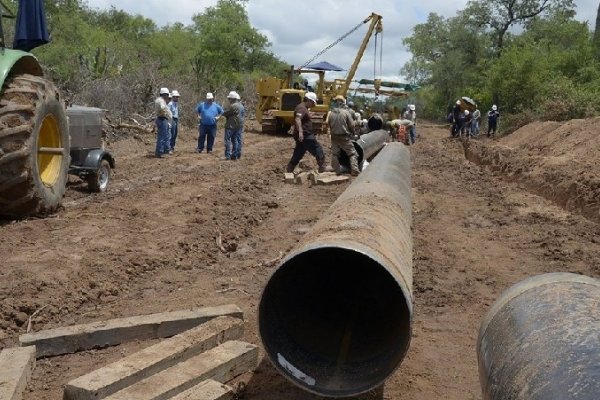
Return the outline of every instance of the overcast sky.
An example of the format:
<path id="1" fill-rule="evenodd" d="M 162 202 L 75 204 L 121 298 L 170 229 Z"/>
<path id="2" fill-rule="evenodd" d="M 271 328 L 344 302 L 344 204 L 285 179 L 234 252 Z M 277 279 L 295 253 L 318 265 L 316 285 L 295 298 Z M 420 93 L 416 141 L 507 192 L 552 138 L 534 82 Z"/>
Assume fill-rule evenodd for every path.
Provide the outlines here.
<path id="1" fill-rule="evenodd" d="M 322 0 L 318 2 L 290 2 L 278 0 L 249 0 L 248 13 L 251 25 L 267 36 L 272 44 L 271 50 L 281 59 L 297 66 L 301 65 L 374 12 L 383 16 L 384 31 L 383 36 L 383 61 L 380 75 L 378 65 L 376 73 L 377 77 L 389 79 L 399 79 L 399 72 L 404 63 L 410 59 L 410 55 L 402 44 L 402 39 L 410 35 L 415 24 L 425 22 L 429 13 L 435 12 L 446 17 L 454 16 L 458 10 L 464 8 L 468 0 L 421 0 L 409 2 L 389 0 Z M 189 25 L 194 14 L 201 13 L 205 8 L 216 4 L 217 0 L 179 0 L 175 1 L 155 0 L 88 0 L 88 5 L 93 8 L 106 9 L 112 5 L 131 14 L 140 14 L 155 21 L 159 26 L 171 23 L 178 22 Z M 320 57 L 315 61 L 328 61 L 347 69 L 351 66 L 360 45 L 367 31 L 367 26 L 363 26 L 342 42 Z M 598 0 L 574 0 L 577 7 L 577 18 L 582 21 L 590 21 L 590 27 L 594 24 L 598 7 Z M 374 75 L 374 42 L 372 38 L 354 79 L 364 78 L 372 79 Z"/>

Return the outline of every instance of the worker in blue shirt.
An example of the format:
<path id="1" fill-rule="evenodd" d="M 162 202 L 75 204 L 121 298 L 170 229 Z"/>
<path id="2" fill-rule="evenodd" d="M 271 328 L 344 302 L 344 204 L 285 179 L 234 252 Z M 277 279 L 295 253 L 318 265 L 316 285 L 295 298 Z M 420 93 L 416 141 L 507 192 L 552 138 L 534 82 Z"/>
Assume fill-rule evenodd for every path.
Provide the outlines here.
<path id="1" fill-rule="evenodd" d="M 197 153 L 202 153 L 206 144 L 207 153 L 212 153 L 212 152 L 217 130 L 217 122 L 219 118 L 223 113 L 223 108 L 218 103 L 214 102 L 214 94 L 209 92 L 206 96 L 206 100 L 197 106 L 197 111 L 199 119 L 199 132 L 198 145 L 196 149 Z"/>
<path id="2" fill-rule="evenodd" d="M 168 104 L 169 109 L 171 110 L 172 116 L 171 129 L 170 148 L 171 152 L 175 150 L 176 140 L 178 132 L 178 123 L 179 115 L 178 102 L 180 95 L 177 90 L 173 90 L 171 94 L 172 100 Z"/>

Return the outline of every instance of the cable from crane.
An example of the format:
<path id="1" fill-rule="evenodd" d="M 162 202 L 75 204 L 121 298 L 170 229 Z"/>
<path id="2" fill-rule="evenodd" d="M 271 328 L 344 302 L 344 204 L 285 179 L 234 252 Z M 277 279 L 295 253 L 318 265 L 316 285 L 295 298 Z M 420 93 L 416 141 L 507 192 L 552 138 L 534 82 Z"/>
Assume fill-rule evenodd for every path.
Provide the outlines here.
<path id="1" fill-rule="evenodd" d="M 310 64 L 319 57 L 326 52 L 343 40 L 362 26 L 368 20 L 365 20 L 356 25 L 356 26 L 346 33 L 340 37 L 335 41 L 326 47 L 318 53 L 313 57 L 304 63 L 300 68 L 301 69 L 305 67 Z"/>

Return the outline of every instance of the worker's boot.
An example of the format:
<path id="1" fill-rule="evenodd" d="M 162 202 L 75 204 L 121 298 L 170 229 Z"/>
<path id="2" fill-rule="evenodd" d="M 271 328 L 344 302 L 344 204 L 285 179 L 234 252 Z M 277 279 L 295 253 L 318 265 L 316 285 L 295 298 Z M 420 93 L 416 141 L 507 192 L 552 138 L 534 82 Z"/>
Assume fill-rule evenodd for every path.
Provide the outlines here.
<path id="1" fill-rule="evenodd" d="M 341 173 L 340 169 L 340 165 L 338 157 L 334 155 L 332 155 L 332 163 L 331 161 L 332 168 L 336 174 L 340 174 Z"/>
<path id="2" fill-rule="evenodd" d="M 290 162 L 289 162 L 286 167 L 286 172 L 289 173 L 293 173 L 294 170 L 296 166 Z"/>
<path id="3" fill-rule="evenodd" d="M 360 171 L 358 165 L 358 159 L 357 155 L 354 155 L 350 157 L 351 175 L 354 176 L 355 176 L 359 175 Z"/>
<path id="4" fill-rule="evenodd" d="M 317 160 L 318 166 L 318 171 L 319 173 L 328 172 L 333 172 L 334 170 L 331 166 L 326 164 L 326 162 L 325 158 L 323 158 Z"/>

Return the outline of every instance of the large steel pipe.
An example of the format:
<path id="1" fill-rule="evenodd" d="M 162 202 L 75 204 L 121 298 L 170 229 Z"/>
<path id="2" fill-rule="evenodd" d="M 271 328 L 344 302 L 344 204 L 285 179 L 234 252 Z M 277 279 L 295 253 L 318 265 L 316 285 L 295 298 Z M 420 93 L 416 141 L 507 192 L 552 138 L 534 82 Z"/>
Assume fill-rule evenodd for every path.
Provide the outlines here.
<path id="1" fill-rule="evenodd" d="M 406 354 L 411 336 L 412 302 L 412 250 L 410 156 L 407 147 L 399 143 L 389 143 L 375 158 L 372 163 L 339 197 L 305 237 L 298 247 L 285 257 L 270 278 L 263 292 L 259 308 L 259 330 L 266 353 L 276 367 L 284 376 L 303 389 L 322 396 L 342 397 L 360 394 L 378 386 L 394 371 Z"/>
<path id="2" fill-rule="evenodd" d="M 600 281 L 580 275 L 565 273 L 553 273 L 533 277 L 525 280 L 507 290 L 493 306 L 482 322 L 477 347 L 480 379 L 484 400 L 596 400 L 600 398 Z"/>
<path id="3" fill-rule="evenodd" d="M 377 152 L 381 150 L 389 139 L 389 132 L 382 129 L 370 132 L 367 134 L 361 135 L 359 139 L 353 141 L 353 144 L 358 154 L 358 164 L 361 171 L 365 160 L 369 160 L 377 154 Z M 350 161 L 346 153 L 342 151 L 338 159 L 340 165 L 349 171 L 350 169 Z"/>

